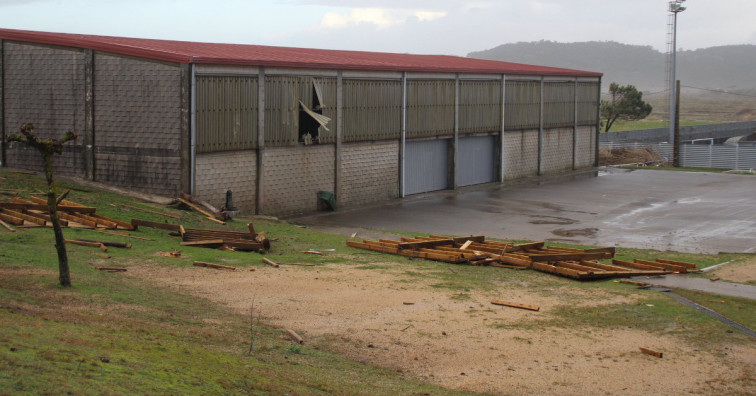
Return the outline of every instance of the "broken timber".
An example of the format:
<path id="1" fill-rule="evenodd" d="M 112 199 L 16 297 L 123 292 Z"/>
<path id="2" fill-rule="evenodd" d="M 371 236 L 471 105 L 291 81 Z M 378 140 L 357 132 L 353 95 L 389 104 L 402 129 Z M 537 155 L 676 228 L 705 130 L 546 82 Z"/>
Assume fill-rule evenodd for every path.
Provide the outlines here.
<path id="1" fill-rule="evenodd" d="M 383 239 L 379 240 L 347 241 L 347 245 L 351 247 L 413 258 L 419 258 L 458 264 L 481 265 L 517 269 L 532 269 L 578 280 L 593 280 L 639 276 L 662 275 L 677 272 L 681 273 L 695 271 L 695 264 L 658 259 L 654 261 L 638 260 L 632 262 L 617 260 L 612 260 L 611 264 L 598 262 L 603 259 L 613 259 L 617 248 L 611 247 L 581 249 L 545 246 L 545 242 L 536 242 L 517 244 L 501 242 L 487 241 L 484 236 L 458 237 L 454 238 L 435 235 L 426 237 L 402 238 L 398 241 Z"/>

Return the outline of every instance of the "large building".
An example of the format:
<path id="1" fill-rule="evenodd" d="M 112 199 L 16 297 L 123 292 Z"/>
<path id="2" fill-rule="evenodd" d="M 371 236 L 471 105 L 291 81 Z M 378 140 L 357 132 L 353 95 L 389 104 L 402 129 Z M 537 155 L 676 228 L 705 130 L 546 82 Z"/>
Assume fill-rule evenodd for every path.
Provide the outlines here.
<path id="1" fill-rule="evenodd" d="M 246 213 L 281 215 L 316 210 L 318 191 L 331 191 L 340 205 L 355 205 L 431 191 L 597 167 L 600 73 L 455 57 L 186 42 L 0 29 L 0 125 L 2 166 L 41 170 L 41 160 L 36 152 L 20 143 L 4 143 L 23 123 L 33 123 L 40 137 L 58 137 L 71 128 L 80 136 L 55 160 L 56 173 L 170 197 L 185 191 L 221 207 L 229 190 L 233 192 L 234 205 Z"/>

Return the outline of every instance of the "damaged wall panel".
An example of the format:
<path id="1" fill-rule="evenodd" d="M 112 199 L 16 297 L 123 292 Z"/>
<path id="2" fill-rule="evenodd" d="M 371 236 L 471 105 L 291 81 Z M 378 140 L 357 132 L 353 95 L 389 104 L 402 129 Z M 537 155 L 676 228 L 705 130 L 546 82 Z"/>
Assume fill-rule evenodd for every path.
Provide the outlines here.
<path id="1" fill-rule="evenodd" d="M 309 132 L 314 142 L 329 143 L 334 141 L 334 128 L 329 127 L 330 131 L 318 127 L 317 122 L 311 125 L 315 130 L 303 131 L 304 123 L 311 121 L 302 107 L 300 101 L 309 109 L 325 116 L 331 119 L 335 119 L 336 107 L 336 79 L 319 77 L 278 75 L 265 77 L 265 147 L 295 146 L 302 140 L 301 136 L 303 132 Z"/>

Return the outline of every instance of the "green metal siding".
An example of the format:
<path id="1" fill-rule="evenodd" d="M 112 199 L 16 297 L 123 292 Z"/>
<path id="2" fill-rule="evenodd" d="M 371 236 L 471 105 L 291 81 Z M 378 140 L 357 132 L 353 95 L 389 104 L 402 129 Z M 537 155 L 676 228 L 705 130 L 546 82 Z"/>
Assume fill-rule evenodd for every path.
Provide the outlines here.
<path id="1" fill-rule="evenodd" d="M 540 81 L 506 81 L 505 130 L 522 130 L 539 128 L 540 124 Z"/>
<path id="2" fill-rule="evenodd" d="M 578 108 L 578 117 L 577 124 L 580 126 L 594 126 L 598 123 L 597 116 L 597 107 L 599 104 L 599 82 L 579 82 L 577 87 L 578 91 L 578 100 L 577 104 Z"/>
<path id="3" fill-rule="evenodd" d="M 258 95 L 257 78 L 248 76 L 197 76 L 196 83 L 196 153 L 204 153 L 247 149 L 256 148 L 257 134 L 257 111 Z"/>
<path id="4" fill-rule="evenodd" d="M 497 132 L 501 130 L 501 80 L 495 81 L 463 81 L 460 82 L 459 111 L 459 133 Z"/>
<path id="5" fill-rule="evenodd" d="M 350 142 L 391 139 L 398 139 L 400 134 L 402 86 L 400 81 L 382 80 L 345 80 L 343 86 L 343 121 L 344 125 L 343 142 Z"/>
<path id="6" fill-rule="evenodd" d="M 407 84 L 407 138 L 417 138 L 450 135 L 454 134 L 455 80 L 410 80 Z"/>
<path id="7" fill-rule="evenodd" d="M 574 113 L 575 99 L 574 90 L 575 82 L 546 82 L 544 88 L 544 127 L 548 128 L 574 127 Z"/>

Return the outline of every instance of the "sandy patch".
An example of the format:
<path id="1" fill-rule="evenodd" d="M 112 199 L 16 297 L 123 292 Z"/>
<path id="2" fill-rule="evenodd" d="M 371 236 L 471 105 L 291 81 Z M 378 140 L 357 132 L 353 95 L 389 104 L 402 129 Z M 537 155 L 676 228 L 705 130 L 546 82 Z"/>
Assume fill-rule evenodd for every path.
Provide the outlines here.
<path id="1" fill-rule="evenodd" d="M 602 291 L 579 290 L 569 296 L 550 295 L 511 285 L 492 292 L 462 291 L 434 288 L 426 278 L 390 270 L 366 270 L 352 266 L 258 268 L 256 272 L 148 266 L 131 266 L 128 275 L 155 280 L 182 292 L 202 296 L 233 308 L 241 314 L 247 314 L 251 305 L 270 323 L 297 331 L 310 344 L 327 346 L 352 359 L 407 372 L 433 383 L 454 389 L 480 391 L 501 394 L 670 394 L 743 392 L 754 384 L 756 368 L 756 346 L 712 352 L 692 346 L 670 336 L 659 336 L 630 328 L 612 331 L 588 328 L 565 330 L 544 325 L 549 312 L 561 304 L 591 305 L 630 302 Z M 490 299 L 501 299 L 541 306 L 540 313 L 490 305 Z M 665 352 L 662 359 L 640 354 L 639 345 Z M 528 327 L 514 326 L 524 322 L 530 323 Z"/>
<path id="2" fill-rule="evenodd" d="M 756 255 L 750 259 L 742 262 L 730 263 L 716 269 L 712 271 L 713 276 L 719 277 L 724 280 L 741 283 L 756 282 Z"/>

